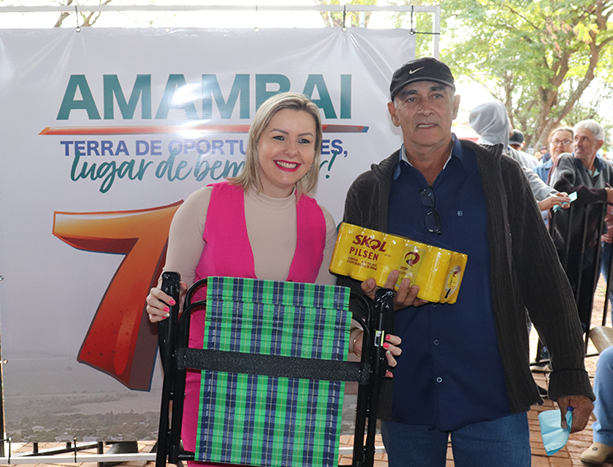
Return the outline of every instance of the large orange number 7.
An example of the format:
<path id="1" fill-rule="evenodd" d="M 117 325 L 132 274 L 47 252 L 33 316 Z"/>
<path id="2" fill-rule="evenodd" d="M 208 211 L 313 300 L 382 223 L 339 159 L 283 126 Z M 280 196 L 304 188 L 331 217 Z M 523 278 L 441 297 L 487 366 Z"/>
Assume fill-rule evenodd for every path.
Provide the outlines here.
<path id="1" fill-rule="evenodd" d="M 167 245 L 169 227 L 174 214 L 183 201 L 167 206 L 135 211 L 82 213 L 54 212 L 53 234 L 74 248 L 94 252 L 117 253 L 126 255 L 109 285 L 95 315 L 78 355 L 78 361 L 92 366 L 114 377 L 131 389 L 149 390 L 155 361 L 157 340 L 155 330 L 144 312 L 146 295 L 161 273 Z"/>

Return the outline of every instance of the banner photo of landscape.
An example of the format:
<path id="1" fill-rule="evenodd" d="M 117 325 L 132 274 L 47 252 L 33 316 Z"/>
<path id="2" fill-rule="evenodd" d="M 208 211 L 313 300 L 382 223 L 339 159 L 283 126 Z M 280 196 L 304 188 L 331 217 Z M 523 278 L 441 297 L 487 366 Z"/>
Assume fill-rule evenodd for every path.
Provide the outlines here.
<path id="1" fill-rule="evenodd" d="M 135 440 L 156 438 L 162 379 L 157 356 L 156 328 L 148 322 L 144 299 L 163 267 L 169 225 L 177 208 L 194 190 L 237 174 L 242 166 L 250 121 L 259 105 L 278 91 L 306 93 L 320 108 L 324 126 L 320 182 L 315 197 L 341 222 L 345 193 L 355 177 L 398 148 L 402 139 L 388 116 L 389 84 L 393 70 L 414 57 L 414 37 L 405 30 L 331 29 L 215 30 L 107 29 L 83 28 L 80 32 L 70 29 L 0 31 L 0 272 L 0 323 L 6 430 L 14 441 Z"/>

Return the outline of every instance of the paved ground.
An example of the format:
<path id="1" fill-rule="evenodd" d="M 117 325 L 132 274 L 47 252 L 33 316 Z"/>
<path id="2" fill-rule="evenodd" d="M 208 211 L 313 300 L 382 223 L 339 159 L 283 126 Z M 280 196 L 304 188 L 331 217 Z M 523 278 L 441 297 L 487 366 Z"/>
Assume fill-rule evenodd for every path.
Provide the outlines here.
<path id="1" fill-rule="evenodd" d="M 543 406 L 534 406 L 529 414 L 530 434 L 532 454 L 532 467 L 559 467 L 586 466 L 578 460 L 582 452 L 592 444 L 592 435 L 591 424 L 582 433 L 572 434 L 566 447 L 549 458 L 546 454 L 542 442 L 538 420 L 538 414 L 542 411 L 557 408 L 553 402 L 546 400 Z M 385 454 L 379 454 L 376 458 L 375 467 L 387 467 L 387 459 Z M 543 374 L 535 374 L 535 379 L 540 386 L 547 387 L 547 377 Z M 447 467 L 453 467 L 454 465 L 451 448 L 449 448 L 447 456 Z M 347 437 L 341 438 L 341 445 L 352 446 L 352 437 Z M 340 465 L 351 465 L 351 456 L 342 456 Z M 501 458 L 501 463 L 495 467 L 504 467 L 504 460 Z M 605 464 L 605 467 L 613 467 L 613 464 Z"/>
<path id="2" fill-rule="evenodd" d="M 543 406 L 534 406 L 529 415 L 531 444 L 532 448 L 532 467 L 561 467 L 584 466 L 579 460 L 579 455 L 592 443 L 592 432 L 590 427 L 580 433 L 573 434 L 566 447 L 551 457 L 546 456 L 541 439 L 537 417 L 540 411 L 554 409 L 554 404 L 547 400 Z M 376 454 L 375 467 L 387 467 L 387 459 L 384 453 Z M 138 462 L 134 461 L 121 464 L 126 466 L 139 467 L 154 467 L 154 462 Z M 139 443 L 140 452 L 150 452 L 154 442 L 149 441 Z M 81 463 L 62 463 L 58 465 L 89 467 L 96 467 L 97 463 L 91 462 Z M 341 446 L 350 447 L 353 443 L 353 436 L 341 436 Z M 340 456 L 339 465 L 351 465 L 351 456 Z M 546 386 L 546 376 L 539 373 L 536 377 L 538 384 Z M 453 456 L 449 448 L 446 467 L 453 467 Z M 24 464 L 27 465 L 41 467 L 51 467 L 53 464 Z M 20 450 L 31 451 L 31 445 L 26 445 Z M 96 453 L 95 449 L 83 452 L 83 454 Z M 505 467 L 502 458 L 500 465 L 491 467 Z M 613 467 L 613 464 L 605 464 L 606 467 Z M 383 444 L 379 440 L 377 445 Z M 44 447 L 51 447 L 50 444 Z"/>
<path id="3" fill-rule="evenodd" d="M 546 456 L 542 442 L 537 418 L 539 412 L 556 408 L 553 402 L 547 400 L 543 406 L 534 406 L 529 414 L 530 432 L 532 452 L 532 467 L 563 467 L 584 466 L 579 459 L 581 453 L 592 444 L 592 437 L 591 422 L 584 431 L 571 435 L 567 446 L 551 457 Z M 604 285 L 602 280 L 595 296 L 594 315 L 592 321 L 593 325 L 601 324 L 602 316 L 602 306 L 604 295 Z M 96 462 L 76 462 L 78 463 L 44 464 L 8 464 L 10 465 L 47 467 L 58 465 L 89 467 L 97 467 Z M 589 356 L 586 360 L 586 367 L 592 379 L 594 374 L 597 359 Z M 387 467 L 387 459 L 384 453 L 376 454 L 375 467 Z M 136 467 L 153 467 L 154 462 L 142 462 L 132 461 L 121 465 Z M 547 375 L 540 373 L 534 373 L 536 382 L 543 387 L 547 387 Z M 142 453 L 150 452 L 154 441 L 139 442 L 139 448 Z M 341 447 L 351 447 L 353 442 L 352 436 L 341 436 Z M 351 465 L 351 456 L 342 456 L 339 460 L 339 465 Z M 31 445 L 20 446 L 16 451 L 27 452 L 33 450 Z M 447 467 L 454 466 L 451 450 L 448 450 Z M 531 337 L 531 348 L 536 349 L 537 337 L 534 333 Z M 501 458 L 501 464 L 491 467 L 504 467 L 504 460 Z M 606 463 L 603 467 L 613 467 L 613 463 Z M 588 353 L 592 353 L 596 350 L 590 346 Z M 52 447 L 52 445 L 39 446 L 42 449 Z M 96 453 L 95 449 L 83 453 Z M 382 445 L 379 439 L 376 445 Z M 532 355 L 536 354 L 533 349 Z M 609 320 L 608 325 L 612 325 Z"/>

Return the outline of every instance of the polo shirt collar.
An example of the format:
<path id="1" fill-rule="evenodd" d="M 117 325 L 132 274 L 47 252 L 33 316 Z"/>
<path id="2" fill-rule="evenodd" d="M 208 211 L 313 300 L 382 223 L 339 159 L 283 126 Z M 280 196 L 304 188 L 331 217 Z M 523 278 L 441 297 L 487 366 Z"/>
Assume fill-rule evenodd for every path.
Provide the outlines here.
<path id="1" fill-rule="evenodd" d="M 447 166 L 452 157 L 457 157 L 464 166 L 464 158 L 465 158 L 460 141 L 456 136 L 456 135 L 452 133 L 452 147 L 449 155 L 447 160 L 444 166 L 443 171 Z M 412 167 L 412 164 L 408 160 L 404 144 L 402 144 L 400 150 L 399 159 L 399 163 L 395 169 L 393 179 L 397 179 L 400 174 L 400 163 L 403 162 L 407 164 Z"/>

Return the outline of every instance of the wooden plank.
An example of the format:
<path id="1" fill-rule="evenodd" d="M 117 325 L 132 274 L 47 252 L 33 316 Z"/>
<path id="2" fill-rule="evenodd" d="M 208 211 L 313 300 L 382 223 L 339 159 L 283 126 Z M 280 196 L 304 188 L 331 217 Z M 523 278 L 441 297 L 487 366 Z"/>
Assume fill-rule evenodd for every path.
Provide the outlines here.
<path id="1" fill-rule="evenodd" d="M 613 328 L 606 326 L 596 326 L 589 331 L 589 337 L 592 341 L 594 345 L 600 353 L 605 349 L 613 345 Z"/>

